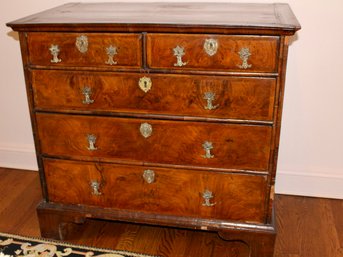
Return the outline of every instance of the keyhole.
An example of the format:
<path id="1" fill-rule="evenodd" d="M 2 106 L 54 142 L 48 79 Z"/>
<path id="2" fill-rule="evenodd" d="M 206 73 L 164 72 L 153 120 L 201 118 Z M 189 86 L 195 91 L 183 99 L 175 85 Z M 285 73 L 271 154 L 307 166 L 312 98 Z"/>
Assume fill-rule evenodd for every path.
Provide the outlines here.
<path id="1" fill-rule="evenodd" d="M 144 81 L 144 87 L 146 90 L 147 86 L 147 81 Z"/>

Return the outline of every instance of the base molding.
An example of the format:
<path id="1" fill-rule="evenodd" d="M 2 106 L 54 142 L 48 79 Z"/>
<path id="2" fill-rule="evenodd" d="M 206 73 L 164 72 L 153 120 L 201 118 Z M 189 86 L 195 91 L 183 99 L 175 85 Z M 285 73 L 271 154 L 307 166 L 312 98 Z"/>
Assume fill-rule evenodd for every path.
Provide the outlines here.
<path id="1" fill-rule="evenodd" d="M 208 219 L 209 218 L 198 218 L 183 216 L 178 216 L 163 214 L 146 213 L 144 212 L 115 209 L 92 206 L 76 205 L 63 204 L 47 202 L 44 200 L 38 205 L 37 209 L 38 217 L 47 213 L 54 215 L 55 214 L 61 216 L 68 215 L 72 217 L 77 217 L 77 221 L 84 218 L 95 219 L 101 219 L 108 220 L 129 222 L 133 223 L 153 225 L 158 224 L 162 226 L 181 228 L 189 228 L 197 230 L 212 231 L 217 231 L 236 230 L 248 232 L 263 232 L 270 233 L 275 231 L 274 220 L 274 214 L 273 216 L 273 224 L 246 223 L 233 221 Z"/>
<path id="2" fill-rule="evenodd" d="M 255 231 L 248 232 L 237 230 L 232 230 L 230 231 L 219 231 L 218 233 L 220 237 L 224 240 L 231 241 L 240 241 L 246 244 L 249 250 L 249 257 L 273 257 L 274 253 L 274 249 L 276 236 L 276 231 L 263 232 Z"/>
<path id="3" fill-rule="evenodd" d="M 335 173 L 329 171 L 325 173 L 306 172 L 302 172 L 284 171 L 280 170 L 277 174 L 276 179 L 276 184 L 275 189 L 277 194 L 296 195 L 327 198 L 343 199 L 343 175 Z"/>
<path id="4" fill-rule="evenodd" d="M 33 170 L 37 171 L 38 169 L 36 158 L 35 150 L 33 146 L 29 145 L 0 145 L 0 167 L 19 169 L 29 170 Z"/>
<path id="5" fill-rule="evenodd" d="M 86 219 L 101 219 L 153 225 L 168 226 L 178 228 L 189 228 L 199 230 L 206 230 L 218 233 L 220 238 L 227 241 L 240 241 L 247 245 L 250 257 L 273 257 L 276 234 L 274 222 L 274 214 L 272 217 L 272 224 L 254 224 L 234 222 L 219 220 L 204 219 L 202 218 L 196 219 L 193 217 L 184 217 L 168 215 L 145 213 L 105 208 L 99 208 L 87 206 L 73 205 L 68 205 L 53 203 L 42 201 L 37 208 L 37 213 L 40 226 L 41 236 L 46 238 L 62 240 L 66 237 L 71 226 L 77 224 L 83 224 Z"/>

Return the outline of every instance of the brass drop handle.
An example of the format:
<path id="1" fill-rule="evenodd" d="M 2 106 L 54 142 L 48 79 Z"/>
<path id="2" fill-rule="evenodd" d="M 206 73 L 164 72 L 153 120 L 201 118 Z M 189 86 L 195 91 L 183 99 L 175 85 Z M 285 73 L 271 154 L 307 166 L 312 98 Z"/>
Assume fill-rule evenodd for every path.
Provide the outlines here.
<path id="1" fill-rule="evenodd" d="M 92 91 L 90 87 L 86 86 L 82 89 L 82 93 L 84 96 L 84 98 L 82 102 L 84 104 L 91 104 L 95 102 L 93 101 L 95 100 L 91 99 Z"/>
<path id="2" fill-rule="evenodd" d="M 175 65 L 173 66 L 181 67 L 186 65 L 187 63 L 188 62 L 183 62 L 182 60 L 182 56 L 186 55 L 185 54 L 184 48 L 179 46 L 177 46 L 173 49 L 174 55 L 175 57 L 176 55 L 177 62 L 173 64 Z"/>
<path id="3" fill-rule="evenodd" d="M 155 172 L 152 170 L 151 170 L 147 169 L 149 170 L 144 170 L 143 175 L 143 179 L 149 184 L 151 184 L 155 182 Z"/>
<path id="4" fill-rule="evenodd" d="M 60 49 L 58 45 L 56 45 L 52 44 L 49 49 L 52 56 L 51 63 L 58 63 L 62 61 L 59 57 L 58 59 L 59 52 L 60 54 Z"/>
<path id="5" fill-rule="evenodd" d="M 202 155 L 203 158 L 209 159 L 214 157 L 215 156 L 211 154 L 211 150 L 213 149 L 213 145 L 212 142 L 206 141 L 202 144 L 202 146 L 205 151 L 205 155 Z"/>
<path id="6" fill-rule="evenodd" d="M 90 185 L 91 187 L 92 194 L 98 196 L 103 194 L 100 191 L 100 183 L 97 181 L 91 181 Z"/>
<path id="7" fill-rule="evenodd" d="M 96 136 L 92 134 L 88 134 L 87 137 L 88 145 L 87 149 L 90 151 L 94 151 L 98 149 L 97 148 L 95 145 L 96 141 Z"/>
<path id="8" fill-rule="evenodd" d="M 105 63 L 109 65 L 116 65 L 117 63 L 118 62 L 114 60 L 114 56 L 118 54 L 118 50 L 116 46 L 110 45 L 110 46 L 106 48 L 106 54 L 108 55 L 108 59 Z"/>
<path id="9" fill-rule="evenodd" d="M 247 48 L 244 47 L 243 49 L 242 47 L 238 53 L 242 61 L 242 64 L 238 65 L 239 68 L 243 69 L 247 69 L 252 67 L 252 65 L 250 64 L 248 64 L 248 60 L 251 55 L 250 50 L 251 49 Z"/>
<path id="10" fill-rule="evenodd" d="M 207 101 L 207 105 L 203 107 L 207 110 L 212 110 L 216 109 L 219 105 L 220 104 L 214 105 L 213 106 L 213 102 L 215 99 L 215 93 L 211 92 L 205 92 L 205 93 L 203 98 Z"/>
<path id="11" fill-rule="evenodd" d="M 215 203 L 211 203 L 211 199 L 214 198 L 213 193 L 210 191 L 206 189 L 203 193 L 202 196 L 204 201 L 202 205 L 207 207 L 211 207 L 217 204 Z"/>

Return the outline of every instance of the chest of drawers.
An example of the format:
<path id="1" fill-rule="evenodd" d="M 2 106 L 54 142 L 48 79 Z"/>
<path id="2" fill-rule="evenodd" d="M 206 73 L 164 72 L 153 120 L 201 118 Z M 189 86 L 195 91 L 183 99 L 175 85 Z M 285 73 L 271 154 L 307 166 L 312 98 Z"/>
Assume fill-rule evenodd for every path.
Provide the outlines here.
<path id="1" fill-rule="evenodd" d="M 87 217 L 215 231 L 225 240 L 244 240 L 250 247 L 252 256 L 272 256 L 275 237 L 273 214 L 273 200 L 288 45 L 288 38 L 301 28 L 287 4 L 161 3 L 82 3 L 71 3 L 9 23 L 14 30 L 19 32 L 31 117 L 44 198 L 37 210 L 43 237 L 63 238 L 64 224 L 71 222 L 83 222 Z"/>

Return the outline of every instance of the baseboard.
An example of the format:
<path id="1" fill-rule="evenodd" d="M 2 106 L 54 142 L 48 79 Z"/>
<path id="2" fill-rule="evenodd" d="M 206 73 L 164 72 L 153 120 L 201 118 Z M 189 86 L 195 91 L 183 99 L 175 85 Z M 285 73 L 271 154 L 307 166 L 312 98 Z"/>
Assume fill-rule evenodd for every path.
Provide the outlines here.
<path id="1" fill-rule="evenodd" d="M 35 149 L 30 145 L 0 145 L 0 167 L 20 169 L 29 170 L 38 170 L 37 162 L 36 160 Z"/>
<path id="2" fill-rule="evenodd" d="M 329 171 L 325 173 L 306 172 L 299 172 L 283 171 L 279 170 L 276 179 L 276 184 L 275 189 L 276 193 L 282 194 L 293 195 L 297 195 L 328 198 L 343 199 L 343 174 L 331 173 Z"/>

